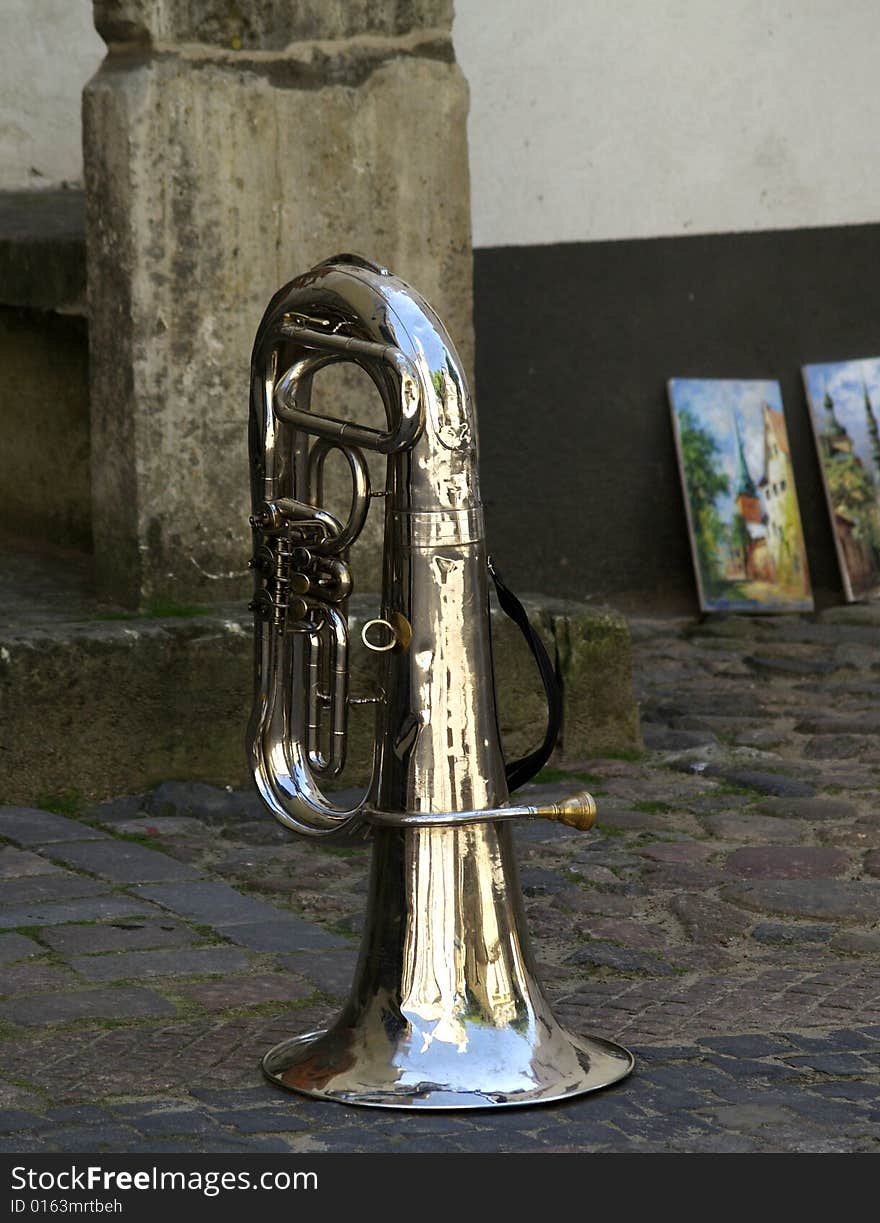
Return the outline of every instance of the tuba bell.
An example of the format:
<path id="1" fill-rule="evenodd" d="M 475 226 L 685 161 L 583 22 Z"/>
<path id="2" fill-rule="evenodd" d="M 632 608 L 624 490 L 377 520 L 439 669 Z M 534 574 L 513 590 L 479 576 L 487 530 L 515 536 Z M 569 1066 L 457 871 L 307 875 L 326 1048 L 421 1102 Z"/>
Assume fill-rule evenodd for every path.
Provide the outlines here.
<path id="1" fill-rule="evenodd" d="M 544 751 L 505 766 L 497 723 L 490 632 L 488 559 L 478 482 L 476 420 L 461 362 L 440 320 L 414 290 L 383 268 L 348 253 L 325 261 L 281 289 L 271 301 L 256 335 L 252 363 L 250 434 L 255 626 L 255 700 L 247 738 L 249 761 L 262 802 L 284 827 L 313 839 L 369 831 L 373 854 L 366 926 L 349 1001 L 331 1029 L 290 1037 L 266 1053 L 261 1066 L 271 1082 L 308 1095 L 358 1105 L 411 1109 L 488 1108 L 556 1100 L 601 1088 L 629 1074 L 634 1061 L 627 1050 L 602 1038 L 572 1036 L 556 1021 L 537 979 L 526 931 L 511 834 L 512 819 L 549 818 L 587 829 L 596 815 L 588 793 L 537 806 L 513 805 L 508 791 L 538 769 L 553 745 L 552 716 Z M 326 791 L 345 763 L 349 691 L 347 601 L 353 586 L 348 556 L 376 496 L 385 504 L 381 614 L 362 628 L 363 642 L 380 660 L 372 781 L 357 806 L 339 806 Z M 385 409 L 386 428 L 375 428 L 311 410 L 312 381 L 320 368 L 351 361 L 372 379 Z M 351 471 L 351 505 L 345 522 L 322 507 L 325 459 L 336 449 Z M 365 451 L 387 456 L 385 489 L 372 493 Z M 547 683 L 553 670 L 532 634 L 531 644 Z M 517 602 L 501 584 L 502 602 Z"/>

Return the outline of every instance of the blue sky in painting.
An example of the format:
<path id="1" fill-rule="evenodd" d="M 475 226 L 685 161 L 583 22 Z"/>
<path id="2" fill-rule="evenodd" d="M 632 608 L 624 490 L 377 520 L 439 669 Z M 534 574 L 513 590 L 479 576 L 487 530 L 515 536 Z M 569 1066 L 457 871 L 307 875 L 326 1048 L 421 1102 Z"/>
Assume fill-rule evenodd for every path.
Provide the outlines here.
<path id="1" fill-rule="evenodd" d="M 716 498 L 716 506 L 723 521 L 730 522 L 734 515 L 736 486 L 736 447 L 734 427 L 734 412 L 738 418 L 746 462 L 753 480 L 757 483 L 763 474 L 763 406 L 765 402 L 775 411 L 782 413 L 781 391 L 778 382 L 754 380 L 674 379 L 670 383 L 671 400 L 677 417 L 686 409 L 701 427 L 713 437 L 718 448 L 717 466 L 729 477 L 729 493 Z"/>
<path id="2" fill-rule="evenodd" d="M 846 429 L 864 466 L 880 481 L 880 472 L 874 462 L 872 448 L 867 432 L 867 417 L 864 400 L 864 391 L 866 386 L 875 416 L 880 422 L 880 358 L 804 366 L 803 370 L 808 399 L 816 431 L 821 434 L 827 425 L 828 415 L 823 406 L 826 389 L 834 400 L 835 416 Z"/>

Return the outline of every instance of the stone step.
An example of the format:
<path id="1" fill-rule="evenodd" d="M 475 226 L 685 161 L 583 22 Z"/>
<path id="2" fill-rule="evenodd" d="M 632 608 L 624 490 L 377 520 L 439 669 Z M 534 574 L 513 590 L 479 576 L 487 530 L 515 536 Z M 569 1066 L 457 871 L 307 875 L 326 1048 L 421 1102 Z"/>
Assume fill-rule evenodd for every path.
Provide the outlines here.
<path id="1" fill-rule="evenodd" d="M 0 301 L 6 306 L 79 315 L 85 315 L 86 273 L 85 201 L 83 191 L 75 188 L 37 191 L 0 191 Z"/>
<path id="2" fill-rule="evenodd" d="M 91 798 L 141 792 L 165 778 L 186 778 L 233 786 L 249 784 L 244 745 L 252 688 L 252 617 L 242 604 L 206 607 L 157 605 L 145 614 L 122 613 L 98 604 L 90 594 L 87 568 L 36 553 L 16 553 L 0 569 L 0 803 L 26 804 L 73 791 Z M 533 597 L 526 599 L 529 615 L 557 662 L 564 687 L 563 751 L 571 757 L 640 747 L 637 709 L 632 688 L 630 638 L 626 622 L 614 612 Z M 535 666 L 515 626 L 499 613 L 493 616 L 493 648 L 499 696 L 499 719 L 507 758 L 519 756 L 540 743 L 547 713 Z M 377 612 L 377 596 L 363 595 L 351 600 L 351 696 L 369 696 L 375 689 L 372 657 L 360 644 L 360 625 Z M 368 773 L 372 749 L 374 710 L 369 704 L 351 709 L 349 762 L 341 784 L 361 784 Z"/>

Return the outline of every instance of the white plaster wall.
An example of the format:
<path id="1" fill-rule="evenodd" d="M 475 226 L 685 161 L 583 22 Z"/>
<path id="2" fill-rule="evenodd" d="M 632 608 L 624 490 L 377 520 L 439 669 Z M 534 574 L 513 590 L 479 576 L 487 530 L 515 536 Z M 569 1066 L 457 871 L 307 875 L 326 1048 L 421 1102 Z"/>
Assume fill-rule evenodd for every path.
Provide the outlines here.
<path id="1" fill-rule="evenodd" d="M 880 4 L 875 0 L 548 0 L 457 0 L 453 40 L 471 89 L 470 144 L 474 244 L 490 246 L 842 224 L 880 220 Z M 0 189 L 81 181 L 80 92 L 103 57 L 104 45 L 93 29 L 90 0 L 0 0 Z"/>
<path id="2" fill-rule="evenodd" d="M 0 189 L 54 187 L 63 182 L 80 183 L 82 179 L 80 96 L 84 84 L 98 67 L 105 49 L 93 26 L 91 0 L 0 0 Z"/>
<path id="3" fill-rule="evenodd" d="M 456 0 L 455 47 L 471 88 L 470 142 L 474 245 L 495 246 L 830 225 L 880 220 L 880 9 L 877 0 L 548 0 Z"/>

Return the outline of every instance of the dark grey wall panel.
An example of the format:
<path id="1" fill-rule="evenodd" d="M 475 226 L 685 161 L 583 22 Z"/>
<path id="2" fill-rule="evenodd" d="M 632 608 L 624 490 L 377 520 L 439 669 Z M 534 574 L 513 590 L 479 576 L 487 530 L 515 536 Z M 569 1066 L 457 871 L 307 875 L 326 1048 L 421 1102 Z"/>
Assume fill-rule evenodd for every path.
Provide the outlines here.
<path id="1" fill-rule="evenodd" d="M 781 382 L 814 587 L 819 605 L 843 599 L 799 371 L 802 363 L 875 355 L 880 351 L 880 225 L 742 234 L 475 250 L 476 385 L 481 428 L 483 489 L 491 544 L 503 573 L 516 588 L 635 607 L 649 599 L 652 609 L 695 611 L 696 594 L 665 391 L 667 377 L 777 378 Z"/>

